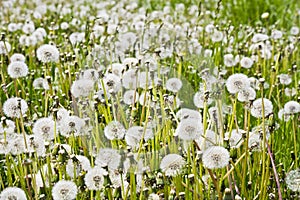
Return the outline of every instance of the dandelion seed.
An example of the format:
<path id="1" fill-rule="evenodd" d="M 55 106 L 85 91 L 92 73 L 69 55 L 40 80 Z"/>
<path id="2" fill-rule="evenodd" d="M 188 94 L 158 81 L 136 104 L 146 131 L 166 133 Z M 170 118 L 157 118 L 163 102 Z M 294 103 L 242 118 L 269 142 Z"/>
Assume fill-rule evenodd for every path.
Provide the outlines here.
<path id="1" fill-rule="evenodd" d="M 0 200 L 27 200 L 26 193 L 21 189 L 17 187 L 8 187 L 4 189 L 0 194 Z"/>
<path id="2" fill-rule="evenodd" d="M 205 98 L 206 98 L 204 92 L 198 91 L 200 92 L 196 92 L 193 98 L 194 105 L 198 108 L 203 108 L 204 106 L 204 105 L 205 99 L 206 101 L 208 106 L 209 105 L 214 101 L 210 98 L 207 98 L 207 101 Z"/>
<path id="3" fill-rule="evenodd" d="M 54 62 L 58 62 L 59 60 L 59 52 L 57 48 L 57 47 L 48 44 L 44 44 L 38 48 L 36 52 L 38 60 L 44 63 Z"/>
<path id="4" fill-rule="evenodd" d="M 4 133 L 9 134 L 10 134 L 14 133 L 15 129 L 16 126 L 14 121 L 10 120 L 6 120 L 4 121 L 0 121 L 0 139 L 3 139 L 4 137 Z"/>
<path id="5" fill-rule="evenodd" d="M 237 93 L 237 92 L 241 91 L 246 88 L 249 88 L 250 86 L 250 82 L 247 76 L 243 74 L 231 74 L 233 75 L 229 76 L 226 82 L 226 87 L 229 92 L 233 94 Z"/>
<path id="6" fill-rule="evenodd" d="M 70 137 L 71 135 L 76 136 L 80 135 L 83 130 L 84 125 L 85 127 L 85 123 L 84 119 L 80 118 L 79 117 L 74 115 L 75 116 L 69 116 L 64 119 L 60 124 L 58 128 L 59 128 L 60 134 L 66 137 Z"/>
<path id="7" fill-rule="evenodd" d="M 284 109 L 280 109 L 278 112 L 278 117 L 280 120 L 284 120 L 286 122 L 290 120 L 291 119 L 291 115 L 284 112 L 286 111 Z"/>
<path id="8" fill-rule="evenodd" d="M 91 80 L 95 82 L 96 81 L 98 81 L 99 77 L 99 72 L 98 74 L 97 70 L 93 69 L 89 69 L 85 70 L 82 74 L 82 75 L 80 79 L 89 80 Z"/>
<path id="9" fill-rule="evenodd" d="M 251 108 L 251 115 L 254 117 L 259 118 L 266 117 L 272 113 L 273 111 L 273 106 L 272 102 L 268 99 L 264 98 L 259 98 L 254 101 Z M 264 114 L 263 116 L 263 112 L 264 110 Z M 264 107 L 263 105 L 264 103 Z"/>
<path id="10" fill-rule="evenodd" d="M 300 169 L 298 168 L 299 169 L 291 170 L 291 171 L 287 173 L 285 180 L 286 183 L 288 188 L 291 190 L 295 192 L 299 192 L 300 190 Z"/>
<path id="11" fill-rule="evenodd" d="M 104 133 L 106 137 L 110 140 L 119 139 L 123 139 L 124 136 L 126 132 L 126 130 L 122 124 L 120 122 L 116 121 L 110 121 L 112 122 L 108 123 L 104 129 Z"/>
<path id="12" fill-rule="evenodd" d="M 290 114 L 295 114 L 300 112 L 300 104 L 298 102 L 294 101 L 291 101 L 287 102 L 284 106 L 284 113 L 287 114 L 292 115 Z"/>
<path id="13" fill-rule="evenodd" d="M 77 177 L 84 171 L 88 171 L 91 167 L 89 159 L 86 157 L 81 155 L 77 155 L 72 158 L 68 160 L 66 167 L 66 171 L 68 175 L 72 178 Z"/>
<path id="14" fill-rule="evenodd" d="M 8 117 L 15 118 L 19 118 L 26 113 L 28 109 L 28 105 L 27 105 L 26 101 L 20 98 L 14 97 L 13 97 L 6 100 L 3 105 L 3 110 L 4 114 Z"/>
<path id="15" fill-rule="evenodd" d="M 219 42 L 223 40 L 223 33 L 220 31 L 214 30 L 213 34 L 211 36 L 211 40 L 214 42 Z"/>
<path id="16" fill-rule="evenodd" d="M 289 85 L 292 81 L 292 77 L 291 79 L 290 75 L 286 74 L 281 74 L 279 75 L 278 76 L 279 80 L 281 84 L 285 85 Z"/>
<path id="17" fill-rule="evenodd" d="M 121 81 L 120 77 L 114 74 L 110 73 L 109 74 L 105 74 L 107 75 L 103 78 L 104 87 L 107 93 L 117 93 L 122 87 Z"/>
<path id="18" fill-rule="evenodd" d="M 232 67 L 236 65 L 237 63 L 233 55 L 231 54 L 227 54 L 225 55 L 224 56 L 224 65 L 228 67 Z"/>
<path id="19" fill-rule="evenodd" d="M 160 168 L 165 175 L 168 176 L 176 176 L 180 171 L 185 164 L 183 157 L 177 154 L 167 154 L 162 160 L 160 164 Z"/>
<path id="20" fill-rule="evenodd" d="M 135 69 L 130 69 L 125 72 L 124 73 L 122 77 L 122 86 L 127 89 L 133 89 L 137 88 L 137 85 L 138 81 L 137 83 L 138 74 Z"/>
<path id="21" fill-rule="evenodd" d="M 255 43 L 261 42 L 269 39 L 268 35 L 259 33 L 258 33 L 254 35 L 252 39 L 252 42 Z"/>
<path id="22" fill-rule="evenodd" d="M 138 147 L 142 139 L 144 139 L 144 141 L 148 141 L 148 140 L 153 138 L 153 133 L 152 129 L 148 128 L 145 129 L 144 127 L 140 126 L 131 126 L 127 131 L 125 135 L 125 140 L 127 144 L 128 145 L 132 147 Z"/>
<path id="23" fill-rule="evenodd" d="M 24 153 L 26 151 L 26 147 L 25 145 L 23 136 L 19 135 L 15 135 L 17 136 L 13 136 L 15 137 L 10 140 L 8 144 L 9 145 L 8 149 L 9 147 L 9 152 L 13 155 L 18 155 Z"/>
<path id="24" fill-rule="evenodd" d="M 205 150 L 212 146 L 214 146 L 218 144 L 220 138 L 219 135 L 217 135 L 214 131 L 210 130 L 206 130 L 205 133 L 206 134 L 203 134 L 197 139 L 194 141 L 197 143 L 201 150 Z"/>
<path id="25" fill-rule="evenodd" d="M 78 191 L 76 184 L 72 181 L 63 180 L 59 180 L 53 187 L 52 190 L 52 194 L 53 200 L 72 200 L 76 198 Z"/>
<path id="26" fill-rule="evenodd" d="M 234 129 L 230 132 L 226 132 L 225 135 L 225 139 L 229 140 L 230 147 L 233 148 L 239 148 L 243 142 L 243 134 L 245 131 L 240 129 L 236 130 L 238 129 Z"/>
<path id="27" fill-rule="evenodd" d="M 27 65 L 23 62 L 15 61 L 17 62 L 13 62 L 9 64 L 7 69 L 8 73 L 8 75 L 12 78 L 17 78 L 26 77 L 28 73 L 28 69 Z"/>
<path id="28" fill-rule="evenodd" d="M 81 97 L 85 97 L 89 96 L 92 91 L 93 91 L 94 87 L 94 82 L 92 80 L 86 79 L 79 79 L 81 80 L 74 81 L 71 87 L 71 91 L 72 95 L 76 98 Z"/>
<path id="29" fill-rule="evenodd" d="M 253 63 L 253 60 L 252 59 L 247 57 L 243 57 L 240 61 L 241 68 L 242 67 L 248 69 L 252 67 Z"/>
<path id="30" fill-rule="evenodd" d="M 185 120 L 193 119 L 197 120 L 201 122 L 202 120 L 202 118 L 199 112 L 199 111 L 191 109 L 185 108 L 181 108 L 181 109 L 177 111 L 176 116 L 176 118 L 180 120 L 181 121 L 187 119 Z"/>
<path id="31" fill-rule="evenodd" d="M 139 98 L 139 94 L 134 90 L 128 90 L 124 93 L 123 98 L 123 100 L 125 104 L 130 105 L 131 105 L 137 102 Z"/>
<path id="32" fill-rule="evenodd" d="M 250 87 L 249 87 L 247 88 L 246 88 L 238 92 L 237 99 L 241 102 L 248 102 L 254 100 L 256 97 L 256 93 L 254 89 Z"/>
<path id="33" fill-rule="evenodd" d="M 11 47 L 10 43 L 9 43 L 6 41 L 0 41 L 0 55 L 3 54 L 9 54 L 7 53 L 11 51 Z"/>
<path id="34" fill-rule="evenodd" d="M 26 59 L 24 55 L 19 53 L 14 53 L 10 58 L 10 62 L 12 63 L 13 62 L 18 62 L 16 61 L 21 62 L 25 62 Z"/>
<path id="35" fill-rule="evenodd" d="M 107 148 L 104 148 L 100 149 L 95 159 L 95 165 L 102 167 L 107 167 L 111 170 L 115 170 L 119 167 L 121 159 L 121 155 L 116 151 L 118 150 Z"/>
<path id="36" fill-rule="evenodd" d="M 44 157 L 46 152 L 46 149 L 44 144 L 45 142 L 43 138 L 41 136 L 37 135 L 31 135 L 27 137 L 27 147 L 29 152 L 36 152 L 36 155 L 39 157 Z"/>
<path id="37" fill-rule="evenodd" d="M 184 120 L 179 123 L 174 135 L 179 137 L 180 138 L 184 140 L 194 140 L 198 138 L 199 138 L 203 131 L 203 127 L 200 121 L 194 119 L 190 119 L 188 120 Z"/>
<path id="38" fill-rule="evenodd" d="M 290 30 L 291 35 L 298 35 L 300 31 L 299 27 L 293 26 Z"/>
<path id="39" fill-rule="evenodd" d="M 49 141 L 54 139 L 55 127 L 55 123 L 53 119 L 49 117 L 45 118 L 41 118 L 36 121 L 33 126 L 32 132 L 37 135 L 42 137 L 44 140 Z"/>
<path id="40" fill-rule="evenodd" d="M 230 156 L 229 152 L 224 147 L 218 146 L 212 146 L 204 151 L 202 158 L 203 163 L 204 167 L 208 168 L 209 169 L 215 169 L 222 168 L 228 165 L 229 164 Z"/>
<path id="41" fill-rule="evenodd" d="M 169 91 L 176 93 L 182 88 L 182 84 L 183 85 L 181 80 L 177 78 L 171 78 L 167 80 L 166 85 L 166 89 Z"/>
<path id="42" fill-rule="evenodd" d="M 86 185 L 89 190 L 101 190 L 104 186 L 103 187 L 104 181 L 104 176 L 108 175 L 108 173 L 104 169 L 99 166 L 97 166 L 89 170 L 85 176 L 84 180 Z"/>
<path id="43" fill-rule="evenodd" d="M 47 80 L 43 78 L 37 78 L 33 81 L 33 85 L 34 89 L 40 89 L 49 90 L 50 88 Z"/>

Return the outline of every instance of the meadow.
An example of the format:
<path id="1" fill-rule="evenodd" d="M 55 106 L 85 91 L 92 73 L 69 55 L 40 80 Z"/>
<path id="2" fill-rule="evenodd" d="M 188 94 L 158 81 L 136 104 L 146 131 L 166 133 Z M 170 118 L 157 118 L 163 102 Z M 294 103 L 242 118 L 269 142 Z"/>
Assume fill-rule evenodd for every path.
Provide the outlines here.
<path id="1" fill-rule="evenodd" d="M 300 3 L 296 0 L 252 0 L 173 0 L 169 1 L 147 0 L 122 0 L 118 1 L 98 0 L 1 0 L 0 6 L 0 200 L 52 199 L 57 200 L 90 199 L 177 200 L 204 199 L 233 200 L 300 199 L 300 66 L 299 42 L 300 38 Z"/>

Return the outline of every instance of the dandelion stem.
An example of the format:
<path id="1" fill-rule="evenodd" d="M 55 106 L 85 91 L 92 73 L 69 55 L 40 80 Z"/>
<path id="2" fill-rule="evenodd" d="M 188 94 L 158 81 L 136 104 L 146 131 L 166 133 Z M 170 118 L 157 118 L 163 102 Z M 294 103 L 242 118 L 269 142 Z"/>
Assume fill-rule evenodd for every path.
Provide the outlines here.
<path id="1" fill-rule="evenodd" d="M 274 174 L 277 187 L 278 191 L 278 199 L 281 200 L 282 200 L 282 196 L 280 188 L 280 183 L 278 175 L 274 161 L 272 152 L 271 151 L 270 145 L 269 145 L 267 141 L 266 143 L 268 151 L 268 153 L 270 157 L 271 162 Z"/>

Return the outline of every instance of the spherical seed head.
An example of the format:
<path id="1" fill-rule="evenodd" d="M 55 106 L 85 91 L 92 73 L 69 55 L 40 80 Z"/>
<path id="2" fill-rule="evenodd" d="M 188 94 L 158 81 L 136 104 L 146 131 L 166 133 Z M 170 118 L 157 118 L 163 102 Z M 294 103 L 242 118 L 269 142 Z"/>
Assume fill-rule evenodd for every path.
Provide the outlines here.
<path id="1" fill-rule="evenodd" d="M 6 100 L 3 105 L 3 110 L 4 114 L 8 117 L 15 118 L 20 118 L 22 113 L 23 116 L 27 111 L 28 109 L 28 106 L 25 100 L 19 98 L 13 97 Z"/>
<path id="2" fill-rule="evenodd" d="M 204 151 L 202 158 L 203 163 L 204 167 L 208 168 L 209 169 L 213 169 L 222 168 L 228 165 L 229 164 L 230 156 L 229 152 L 224 147 L 218 146 L 212 146 Z"/>
<path id="3" fill-rule="evenodd" d="M 76 184 L 72 181 L 60 180 L 53 186 L 52 190 L 52 194 L 53 200 L 67 200 L 65 199 L 71 200 L 75 199 L 77 195 L 78 191 Z"/>
<path id="4" fill-rule="evenodd" d="M 56 46 L 55 46 L 48 44 L 44 44 L 38 48 L 36 52 L 38 60 L 44 63 L 53 62 L 58 62 L 59 60 L 59 52 Z"/>
<path id="5" fill-rule="evenodd" d="M 4 189 L 0 194 L 0 199 L 3 200 L 9 200 L 13 199 L 20 200 L 27 200 L 26 194 L 25 193 L 22 189 L 15 187 L 8 187 Z"/>
<path id="6" fill-rule="evenodd" d="M 164 172 L 166 176 L 174 176 L 178 174 L 183 166 L 184 166 L 185 162 L 182 156 L 181 156 L 177 154 L 167 154 L 162 160 L 160 164 L 160 169 Z"/>

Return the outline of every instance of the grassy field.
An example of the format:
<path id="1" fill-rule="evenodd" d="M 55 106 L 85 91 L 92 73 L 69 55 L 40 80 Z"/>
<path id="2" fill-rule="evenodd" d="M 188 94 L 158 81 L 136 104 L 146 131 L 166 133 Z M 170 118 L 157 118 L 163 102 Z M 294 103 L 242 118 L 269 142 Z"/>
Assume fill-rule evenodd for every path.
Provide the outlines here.
<path id="1" fill-rule="evenodd" d="M 201 0 L 173 0 L 169 1 L 147 0 L 96 1 L 88 0 L 51 1 L 47 0 L 2 0 L 0 4 L 0 156 L 0 200 L 49 199 L 59 200 L 86 199 L 154 199 L 176 200 L 181 199 L 237 199 L 300 199 L 300 103 L 300 55 L 299 51 L 300 27 L 300 5 L 297 0 L 268 1 L 262 0 Z"/>

